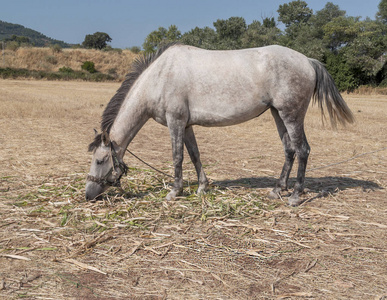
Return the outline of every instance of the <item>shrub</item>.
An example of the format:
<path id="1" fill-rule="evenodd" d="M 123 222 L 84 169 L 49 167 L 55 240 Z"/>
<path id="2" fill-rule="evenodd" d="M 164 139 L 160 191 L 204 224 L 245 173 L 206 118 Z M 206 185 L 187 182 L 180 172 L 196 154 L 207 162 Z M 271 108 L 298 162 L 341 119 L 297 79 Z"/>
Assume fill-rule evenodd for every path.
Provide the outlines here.
<path id="1" fill-rule="evenodd" d="M 18 42 L 14 41 L 9 41 L 11 42 L 7 42 L 6 45 L 6 49 L 13 51 L 16 51 L 20 46 Z"/>
<path id="2" fill-rule="evenodd" d="M 141 48 L 137 46 L 132 46 L 134 47 L 130 47 L 129 50 L 135 54 L 137 54 L 141 52 Z"/>
<path id="3" fill-rule="evenodd" d="M 98 72 L 96 71 L 94 62 L 90 61 L 86 61 L 82 64 L 81 69 L 86 71 L 90 73 L 94 73 Z"/>
<path id="4" fill-rule="evenodd" d="M 52 52 L 52 53 L 56 54 L 54 53 L 61 53 L 62 51 L 62 47 L 58 44 L 54 44 L 52 45 L 51 43 L 50 48 Z"/>
<path id="5" fill-rule="evenodd" d="M 379 87 L 383 87 L 383 88 L 387 87 L 387 78 L 383 80 L 379 85 Z"/>
<path id="6" fill-rule="evenodd" d="M 106 46 L 106 47 L 102 49 L 102 51 L 109 52 L 117 52 L 118 54 L 122 54 L 122 49 L 118 48 L 113 48 L 110 46 Z"/>
<path id="7" fill-rule="evenodd" d="M 94 81 L 98 82 L 103 81 L 110 81 L 115 79 L 113 76 L 96 72 L 97 73 L 92 74 L 79 71 L 74 71 L 70 68 L 66 67 L 62 67 L 59 72 L 53 72 L 41 71 L 22 69 L 4 68 L 0 68 L 0 78 L 6 79 L 9 78 L 15 79 L 18 78 L 32 78 L 37 79 L 58 80 L 77 80 Z"/>
<path id="8" fill-rule="evenodd" d="M 59 68 L 59 72 L 64 73 L 73 73 L 74 71 L 73 69 L 69 67 L 64 66 L 61 68 Z"/>
<path id="9" fill-rule="evenodd" d="M 352 91 L 359 86 L 359 81 L 353 69 L 351 69 L 347 63 L 343 54 L 334 54 L 328 53 L 326 60 L 326 66 L 328 71 L 333 78 L 337 86 L 340 91 Z"/>

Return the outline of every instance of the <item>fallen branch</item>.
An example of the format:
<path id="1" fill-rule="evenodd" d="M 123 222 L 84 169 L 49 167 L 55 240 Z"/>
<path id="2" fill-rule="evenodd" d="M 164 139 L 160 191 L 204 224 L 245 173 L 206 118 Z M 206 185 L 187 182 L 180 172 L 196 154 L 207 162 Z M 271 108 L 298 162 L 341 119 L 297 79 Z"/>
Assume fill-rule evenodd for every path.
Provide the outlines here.
<path id="1" fill-rule="evenodd" d="M 66 259 L 65 261 L 69 263 L 73 264 L 84 269 L 86 269 L 97 272 L 102 274 L 106 275 L 108 274 L 96 268 L 83 263 L 75 260 L 73 259 Z"/>
<path id="2" fill-rule="evenodd" d="M 312 269 L 317 263 L 318 259 L 315 259 L 315 260 L 309 263 L 307 267 L 304 271 L 306 273 Z"/>
<path id="3" fill-rule="evenodd" d="M 102 234 L 95 238 L 91 240 L 85 242 L 77 251 L 73 253 L 70 257 L 74 257 L 85 251 L 90 248 L 94 247 L 96 244 L 104 242 L 113 238 L 112 236 L 104 236 L 106 232 L 105 230 Z"/>
<path id="4" fill-rule="evenodd" d="M 17 255 L 5 254 L 1 254 L 0 257 L 4 257 L 9 258 L 21 260 L 29 261 L 32 259 L 23 256 Z"/>
<path id="5" fill-rule="evenodd" d="M 361 221 L 355 220 L 355 222 L 360 224 L 369 225 L 376 226 L 383 229 L 387 229 L 387 225 L 378 223 L 368 222 Z"/>

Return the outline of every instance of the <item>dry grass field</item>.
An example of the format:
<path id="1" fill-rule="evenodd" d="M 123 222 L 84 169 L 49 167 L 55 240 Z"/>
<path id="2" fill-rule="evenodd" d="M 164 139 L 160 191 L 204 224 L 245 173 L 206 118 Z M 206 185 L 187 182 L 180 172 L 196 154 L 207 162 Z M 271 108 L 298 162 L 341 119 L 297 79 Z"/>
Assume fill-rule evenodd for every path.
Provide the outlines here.
<path id="1" fill-rule="evenodd" d="M 4 51 L 0 60 L 0 68 L 25 68 L 31 70 L 57 72 L 60 68 L 65 67 L 71 68 L 75 71 L 81 71 L 81 65 L 86 61 L 91 61 L 95 63 L 95 67 L 97 71 L 107 74 L 112 72 L 116 74 L 119 79 L 123 79 L 127 73 L 134 59 L 137 55 L 128 50 L 122 50 L 122 52 L 112 51 L 102 51 L 90 49 L 64 49 L 60 52 L 54 52 L 49 48 L 39 48 L 33 47 L 29 48 L 20 48 L 15 51 L 9 50 Z"/>
<path id="2" fill-rule="evenodd" d="M 314 106 L 309 109 L 306 122 L 306 132 L 312 149 L 307 172 L 305 202 L 300 207 L 292 208 L 286 205 L 286 198 L 270 201 L 266 196 L 275 183 L 283 163 L 282 147 L 270 113 L 238 126 L 222 128 L 195 128 L 203 163 L 212 184 L 206 196 L 193 195 L 197 183 L 194 169 L 187 158 L 184 163 L 184 176 L 187 181 L 183 196 L 172 202 L 163 201 L 168 189 L 169 179 L 151 170 L 133 157 L 126 156 L 125 160 L 131 168 L 128 176 L 123 179 L 123 190 L 111 189 L 101 202 L 87 203 L 84 199 L 84 183 L 91 159 L 86 147 L 93 137 L 93 128 L 98 128 L 101 112 L 118 87 L 119 83 L 96 83 L 0 80 L 0 299 L 327 299 L 387 299 L 387 97 L 378 95 L 343 95 L 358 120 L 355 125 L 333 131 L 328 124 L 323 127 L 319 111 Z M 172 173 L 170 142 L 167 129 L 150 120 L 134 140 L 129 148 L 143 159 L 168 173 Z"/>

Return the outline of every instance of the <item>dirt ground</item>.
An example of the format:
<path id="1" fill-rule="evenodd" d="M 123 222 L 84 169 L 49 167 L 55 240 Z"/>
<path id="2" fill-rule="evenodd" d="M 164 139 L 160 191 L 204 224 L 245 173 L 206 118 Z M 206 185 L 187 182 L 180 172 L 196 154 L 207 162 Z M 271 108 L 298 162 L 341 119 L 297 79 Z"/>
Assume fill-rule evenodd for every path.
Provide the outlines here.
<path id="1" fill-rule="evenodd" d="M 128 176 L 123 179 L 123 190 L 111 189 L 101 202 L 87 203 L 84 199 L 84 183 L 91 159 L 86 147 L 93 137 L 93 128 L 98 128 L 101 112 L 120 84 L 114 83 L 60 82 L 0 80 L 0 299 L 327 299 L 387 299 L 387 97 L 379 95 L 343 95 L 356 116 L 357 124 L 334 130 L 327 124 L 323 126 L 317 107 L 309 107 L 306 123 L 306 133 L 312 149 L 307 171 L 305 202 L 298 208 L 288 207 L 286 193 L 280 200 L 270 200 L 266 196 L 275 183 L 283 164 L 283 150 L 270 113 L 238 126 L 219 128 L 194 127 L 206 173 L 211 181 L 210 191 L 204 196 L 195 196 L 196 177 L 193 166 L 186 157 L 184 164 L 185 187 L 183 196 L 172 202 L 164 202 L 170 180 L 128 155 L 124 159 L 131 168 Z M 171 150 L 168 130 L 149 120 L 128 148 L 146 161 L 172 175 Z"/>

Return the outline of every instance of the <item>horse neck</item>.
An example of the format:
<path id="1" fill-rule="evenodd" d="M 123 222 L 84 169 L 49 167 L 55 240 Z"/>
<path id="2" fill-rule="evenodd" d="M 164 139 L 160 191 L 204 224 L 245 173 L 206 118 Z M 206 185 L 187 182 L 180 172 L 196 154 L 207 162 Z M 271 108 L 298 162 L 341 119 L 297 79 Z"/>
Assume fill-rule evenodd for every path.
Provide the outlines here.
<path id="1" fill-rule="evenodd" d="M 130 143 L 149 118 L 146 108 L 146 103 L 141 97 L 137 97 L 134 95 L 127 97 L 127 98 L 122 105 L 118 113 L 110 131 L 110 137 L 111 141 L 115 142 L 119 147 L 118 152 L 117 150 L 118 155 L 122 157 L 124 154 L 126 149 Z"/>

